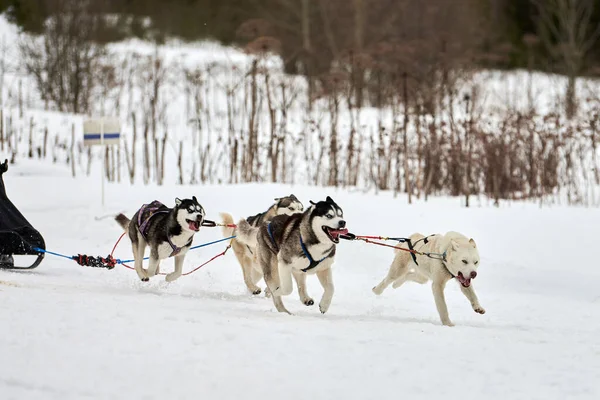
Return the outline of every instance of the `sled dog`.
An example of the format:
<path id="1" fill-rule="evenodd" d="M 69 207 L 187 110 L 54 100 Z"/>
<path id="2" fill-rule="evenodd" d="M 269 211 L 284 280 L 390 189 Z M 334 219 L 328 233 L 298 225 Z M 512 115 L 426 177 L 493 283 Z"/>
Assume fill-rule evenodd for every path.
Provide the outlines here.
<path id="1" fill-rule="evenodd" d="M 477 247 L 474 241 L 457 232 L 449 232 L 444 235 L 437 234 L 426 237 L 418 233 L 413 234 L 410 238 L 415 250 L 425 253 L 435 253 L 439 256 L 435 258 L 419 255 L 415 255 L 418 265 L 414 262 L 412 253 L 395 248 L 396 254 L 386 277 L 376 286 L 372 289 L 375 294 L 380 295 L 392 283 L 394 288 L 400 287 L 405 281 L 412 281 L 422 284 L 432 281 L 432 289 L 435 302 L 442 324 L 448 326 L 453 326 L 449 316 L 444 294 L 446 283 L 454 277 L 460 285 L 460 289 L 470 302 L 475 313 L 484 314 L 485 310 L 480 304 L 473 287 L 472 280 L 476 278 L 480 259 Z M 401 244 L 400 248 L 408 249 L 407 244 Z"/>
<path id="2" fill-rule="evenodd" d="M 131 220 L 123 214 L 116 215 L 115 219 L 128 234 L 132 243 L 134 259 L 135 270 L 142 281 L 147 281 L 159 272 L 160 262 L 169 257 L 174 257 L 175 271 L 166 275 L 166 281 L 171 282 L 181 277 L 184 258 L 192 243 L 194 235 L 201 227 L 205 217 L 205 211 L 194 196 L 190 199 L 175 199 L 175 208 L 170 208 L 157 201 L 144 205 L 136 212 Z M 143 269 L 143 260 L 146 246 L 150 247 L 149 264 L 147 269 Z"/>
<path id="3" fill-rule="evenodd" d="M 334 261 L 336 249 L 340 236 L 348 233 L 342 210 L 329 195 L 325 201 L 311 202 L 311 206 L 302 213 L 275 216 L 270 221 L 254 227 L 244 219 L 238 222 L 237 239 L 244 244 L 256 249 L 257 260 L 262 269 L 266 284 L 271 293 L 277 311 L 289 313 L 282 301 L 282 297 L 292 293 L 292 275 L 296 281 L 301 301 L 308 306 L 311 300 L 306 291 L 306 274 L 316 274 L 324 290 L 319 306 L 321 312 L 325 313 L 329 309 L 334 291 L 331 267 Z"/>
<path id="4" fill-rule="evenodd" d="M 244 281 L 248 289 L 253 295 L 257 295 L 261 293 L 261 289 L 256 285 L 263 276 L 262 270 L 255 260 L 256 249 L 250 246 L 233 239 L 231 245 L 235 255 L 242 269 Z M 265 211 L 245 219 L 253 227 L 259 227 L 262 223 L 270 221 L 275 215 L 290 215 L 303 212 L 303 205 L 294 194 L 279 198 L 274 198 L 275 202 Z M 222 222 L 226 225 L 234 224 L 234 220 L 231 214 L 225 213 L 221 213 Z M 223 227 L 223 233 L 224 237 L 229 237 L 236 234 L 235 228 Z"/>

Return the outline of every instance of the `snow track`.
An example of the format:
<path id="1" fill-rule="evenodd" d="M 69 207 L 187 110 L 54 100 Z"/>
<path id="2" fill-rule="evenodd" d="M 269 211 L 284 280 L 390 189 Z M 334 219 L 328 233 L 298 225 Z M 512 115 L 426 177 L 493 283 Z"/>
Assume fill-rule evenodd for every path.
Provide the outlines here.
<path id="1" fill-rule="evenodd" d="M 247 294 L 236 259 L 231 252 L 195 273 L 168 285 L 159 277 L 144 285 L 134 273 L 120 266 L 111 271 L 88 268 L 49 255 L 36 270 L 20 273 L 0 270 L 0 399 L 267 399 L 440 399 L 597 399 L 600 395 L 600 270 L 593 255 L 597 244 L 600 209 L 539 208 L 535 205 L 519 203 L 497 209 L 482 203 L 471 209 L 461 208 L 459 199 L 438 199 L 410 206 L 386 193 L 375 196 L 330 189 L 271 185 L 136 187 L 109 185 L 106 209 L 101 209 L 97 179 L 73 179 L 45 164 L 40 175 L 40 164 L 23 160 L 5 176 L 9 197 L 43 235 L 50 251 L 106 255 L 122 231 L 112 219 L 94 220 L 96 216 L 123 211 L 130 215 L 143 203 L 156 199 L 170 205 L 175 198 L 196 195 L 207 211 L 207 218 L 218 218 L 219 211 L 231 212 L 236 219 L 266 209 L 272 198 L 294 192 L 304 204 L 331 195 L 342 207 L 352 233 L 406 236 L 415 231 L 430 233 L 457 230 L 476 238 L 483 261 L 474 285 L 487 314 L 475 315 L 456 284 L 450 282 L 446 293 L 453 329 L 440 325 L 430 287 L 410 283 L 377 297 L 370 290 L 385 274 L 394 254 L 391 250 L 360 243 L 341 242 L 333 272 L 336 291 L 330 311 L 322 316 L 317 308 L 301 305 L 295 292 L 283 300 L 294 316 L 276 313 L 270 299 Z M 220 244 L 191 252 L 185 261 L 185 272 L 224 249 Z M 202 228 L 194 244 L 221 238 L 220 229 Z M 318 302 L 322 293 L 316 277 L 308 278 L 309 294 Z M 118 249 L 116 257 L 129 258 L 131 253 L 126 241 Z M 162 271 L 172 270 L 172 260 L 163 263 Z M 44 175 L 55 174 L 51 182 Z"/>

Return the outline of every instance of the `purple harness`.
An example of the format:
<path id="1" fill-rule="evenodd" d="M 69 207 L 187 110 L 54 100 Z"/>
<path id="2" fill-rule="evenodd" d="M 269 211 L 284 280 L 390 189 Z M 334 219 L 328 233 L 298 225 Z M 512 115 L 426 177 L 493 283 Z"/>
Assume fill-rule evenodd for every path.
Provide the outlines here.
<path id="1" fill-rule="evenodd" d="M 159 214 L 169 213 L 172 210 L 170 209 L 160 202 L 155 200 L 149 204 L 143 204 L 138 213 L 138 229 L 143 238 L 147 241 L 147 228 L 148 224 L 153 217 Z M 183 249 L 173 244 L 168 234 L 167 235 L 167 240 L 172 249 L 172 252 L 169 257 L 175 256 Z"/>

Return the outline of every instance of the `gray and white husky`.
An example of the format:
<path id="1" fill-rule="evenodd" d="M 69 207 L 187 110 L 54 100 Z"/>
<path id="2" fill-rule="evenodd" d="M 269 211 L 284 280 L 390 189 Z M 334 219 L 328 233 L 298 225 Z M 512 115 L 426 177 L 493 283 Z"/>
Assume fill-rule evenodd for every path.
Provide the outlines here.
<path id="1" fill-rule="evenodd" d="M 258 261 L 262 269 L 264 278 L 272 295 L 274 304 L 278 311 L 290 314 L 283 304 L 282 297 L 291 294 L 293 289 L 292 276 L 296 279 L 301 301 L 305 303 L 310 299 L 306 291 L 306 274 L 316 274 L 325 291 L 318 306 L 323 314 L 329 309 L 334 292 L 331 270 L 340 236 L 348 233 L 342 210 L 329 196 L 325 200 L 315 203 L 311 201 L 311 207 L 302 213 L 275 216 L 270 221 L 254 227 L 244 219 L 238 222 L 237 239 L 241 242 L 255 248 Z"/>
<path id="2" fill-rule="evenodd" d="M 194 234 L 198 232 L 204 221 L 205 211 L 195 197 L 182 200 L 175 198 L 175 208 L 170 208 L 157 201 L 142 206 L 134 215 L 132 220 L 121 213 L 114 218 L 129 235 L 132 244 L 135 263 L 135 269 L 141 281 L 147 281 L 159 272 L 160 262 L 169 257 L 174 257 L 175 271 L 167 274 L 165 278 L 167 282 L 172 282 L 181 276 L 184 258 L 192 243 Z M 149 265 L 147 269 L 143 269 L 143 260 L 146 246 L 150 246 Z"/>
<path id="3" fill-rule="evenodd" d="M 237 240 L 233 239 L 231 245 L 235 255 L 242 269 L 244 281 L 248 289 L 253 295 L 257 295 L 261 293 L 261 288 L 256 285 L 263 278 L 262 269 L 257 263 L 256 254 L 256 249 L 252 246 L 241 243 Z M 258 227 L 262 224 L 269 221 L 274 217 L 278 215 L 290 215 L 302 212 L 304 207 L 293 193 L 288 196 L 274 199 L 275 203 L 270 206 L 266 211 L 246 218 L 245 220 L 253 227 Z M 233 216 L 227 213 L 220 213 L 224 225 L 229 225 L 234 224 Z M 235 235 L 235 228 L 224 226 L 223 231 L 224 238 Z"/>

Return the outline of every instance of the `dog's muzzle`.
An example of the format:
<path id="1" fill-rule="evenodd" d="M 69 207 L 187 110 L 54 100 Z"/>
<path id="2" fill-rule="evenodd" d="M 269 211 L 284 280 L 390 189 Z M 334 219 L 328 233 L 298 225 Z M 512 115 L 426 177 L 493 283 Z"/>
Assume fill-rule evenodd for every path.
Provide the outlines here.
<path id="1" fill-rule="evenodd" d="M 472 271 L 469 276 L 468 278 L 464 276 L 462 272 L 459 272 L 457 276 L 456 277 L 462 286 L 466 288 L 470 287 L 471 283 L 471 280 L 476 278 L 477 274 L 477 272 L 476 271 Z"/>
<path id="2" fill-rule="evenodd" d="M 199 216 L 196 220 L 192 220 L 186 219 L 186 221 L 188 224 L 189 229 L 193 231 L 199 231 L 201 225 L 202 227 L 203 223 L 203 219 L 202 216 Z"/>

